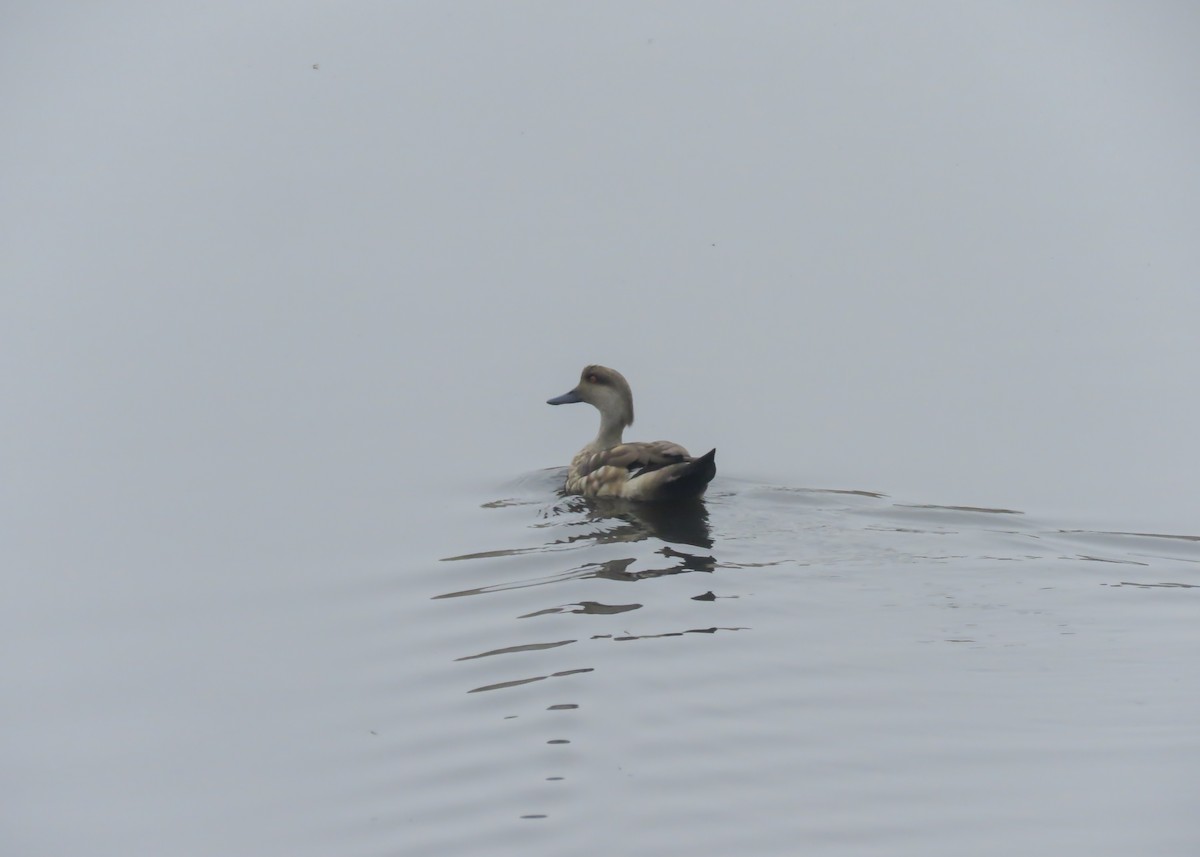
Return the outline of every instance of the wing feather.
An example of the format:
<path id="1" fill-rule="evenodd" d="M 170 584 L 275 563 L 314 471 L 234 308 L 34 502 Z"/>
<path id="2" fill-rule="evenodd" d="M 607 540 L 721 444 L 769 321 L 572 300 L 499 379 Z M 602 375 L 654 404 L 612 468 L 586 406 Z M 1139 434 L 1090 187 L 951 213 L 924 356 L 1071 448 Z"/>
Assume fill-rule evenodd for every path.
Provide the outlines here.
<path id="1" fill-rule="evenodd" d="M 631 473 L 631 477 L 656 470 L 671 464 L 690 461 L 691 457 L 683 446 L 669 441 L 656 441 L 654 442 L 635 442 L 625 443 L 596 452 L 580 456 L 572 469 L 577 477 L 584 477 L 602 467 L 614 467 L 637 472 Z"/>

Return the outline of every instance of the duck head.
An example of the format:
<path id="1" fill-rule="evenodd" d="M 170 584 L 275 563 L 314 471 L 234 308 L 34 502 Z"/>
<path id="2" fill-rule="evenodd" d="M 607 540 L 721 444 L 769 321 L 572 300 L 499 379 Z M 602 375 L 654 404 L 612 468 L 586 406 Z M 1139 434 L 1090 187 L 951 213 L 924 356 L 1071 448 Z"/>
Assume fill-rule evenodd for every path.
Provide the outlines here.
<path id="1" fill-rule="evenodd" d="M 570 391 L 560 396 L 547 400 L 547 404 L 556 405 L 585 402 L 597 408 L 601 415 L 601 430 L 598 439 L 619 443 L 623 429 L 633 423 L 634 419 L 632 392 L 626 379 L 616 370 L 599 365 L 589 365 L 582 371 L 579 383 Z"/>

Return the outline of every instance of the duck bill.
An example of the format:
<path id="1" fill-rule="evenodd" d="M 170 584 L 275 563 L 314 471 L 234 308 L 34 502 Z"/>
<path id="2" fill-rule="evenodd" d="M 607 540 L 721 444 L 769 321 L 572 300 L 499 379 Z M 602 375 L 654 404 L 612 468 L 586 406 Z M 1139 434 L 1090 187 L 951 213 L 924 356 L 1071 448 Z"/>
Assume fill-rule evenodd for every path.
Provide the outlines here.
<path id="1" fill-rule="evenodd" d="M 560 405 L 565 404 L 578 403 L 583 401 L 579 394 L 574 389 L 564 394 L 547 400 L 547 404 L 554 405 Z"/>

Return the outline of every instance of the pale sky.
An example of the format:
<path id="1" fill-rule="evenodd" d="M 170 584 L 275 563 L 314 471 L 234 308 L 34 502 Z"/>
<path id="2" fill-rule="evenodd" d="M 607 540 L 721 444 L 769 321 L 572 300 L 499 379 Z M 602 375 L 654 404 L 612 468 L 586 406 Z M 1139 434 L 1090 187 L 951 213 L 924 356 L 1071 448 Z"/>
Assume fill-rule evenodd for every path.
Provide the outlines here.
<path id="1" fill-rule="evenodd" d="M 1200 453 L 1197 397 L 1200 235 L 1200 12 L 1191 4 L 918 3 L 796 4 L 286 4 L 13 6 L 0 39 L 0 86 L 10 130 L 0 141 L 0 242 L 8 283 L 1 298 L 10 504 L 35 530 L 58 518 L 30 497 L 68 497 L 81 518 L 99 497 L 133 514 L 220 515 L 226 504 L 273 505 L 313 489 L 371 500 L 401 479 L 412 485 L 413 512 L 436 485 L 487 487 L 535 468 L 563 463 L 594 430 L 594 415 L 544 407 L 589 361 L 611 364 L 631 378 L 639 408 L 631 438 L 668 437 L 700 450 L 716 445 L 721 475 L 789 485 L 878 489 L 905 501 L 1014 507 L 1104 527 L 1194 532 Z"/>

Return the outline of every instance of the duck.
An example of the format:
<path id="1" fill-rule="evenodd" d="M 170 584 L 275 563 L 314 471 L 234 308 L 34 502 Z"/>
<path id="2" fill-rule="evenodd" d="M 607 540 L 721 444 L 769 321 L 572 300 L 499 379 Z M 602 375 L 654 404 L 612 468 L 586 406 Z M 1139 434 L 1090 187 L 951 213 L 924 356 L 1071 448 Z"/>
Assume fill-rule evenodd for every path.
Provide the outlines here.
<path id="1" fill-rule="evenodd" d="M 715 474 L 715 448 L 694 459 L 683 446 L 670 441 L 623 442 L 623 431 L 634 422 L 633 398 L 630 385 L 620 371 L 594 364 L 583 368 L 578 384 L 567 393 L 547 400 L 547 404 L 560 405 L 586 402 L 600 411 L 600 427 L 597 436 L 574 456 L 569 467 L 564 489 L 565 493 L 594 497 L 608 497 L 647 502 L 678 500 L 701 497 Z"/>

